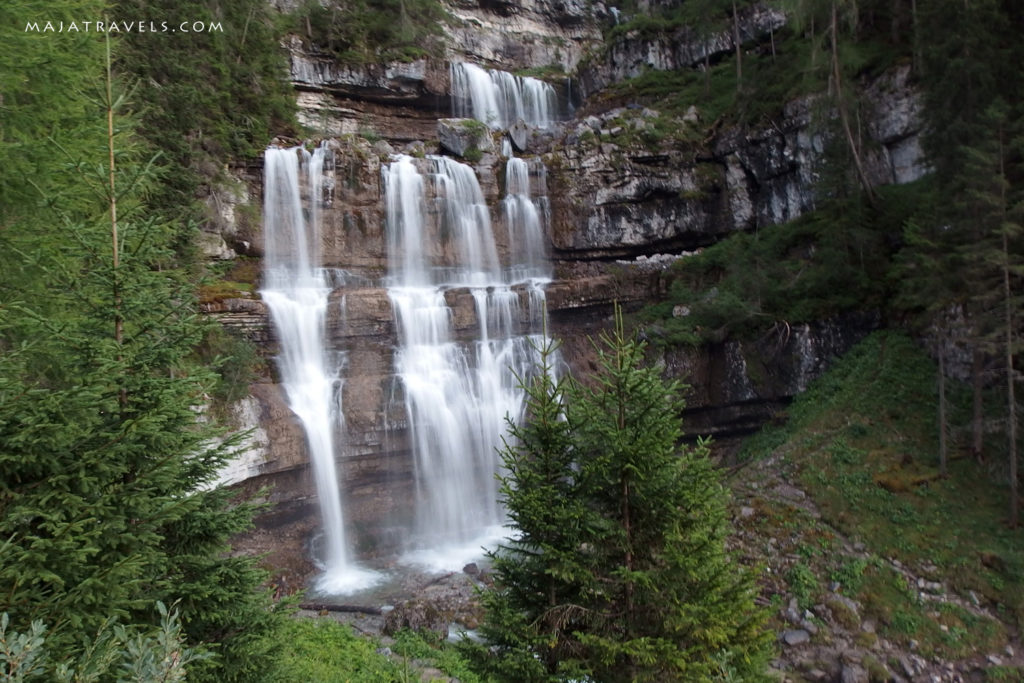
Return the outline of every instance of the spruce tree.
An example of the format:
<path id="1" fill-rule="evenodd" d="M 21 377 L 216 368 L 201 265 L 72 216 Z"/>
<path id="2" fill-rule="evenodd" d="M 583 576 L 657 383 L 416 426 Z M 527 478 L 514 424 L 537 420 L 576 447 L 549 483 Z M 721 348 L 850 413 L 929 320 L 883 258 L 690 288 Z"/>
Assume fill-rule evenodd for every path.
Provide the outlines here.
<path id="1" fill-rule="evenodd" d="M 202 415 L 202 407 L 214 377 L 191 360 L 206 328 L 197 315 L 193 289 L 173 248 L 179 226 L 152 213 L 147 202 L 155 187 L 148 151 L 138 144 L 100 35 L 91 34 L 62 43 L 59 36 L 26 33 L 8 40 L 0 41 L 0 64 L 13 63 L 15 47 L 23 60 L 47 62 L 66 89 L 52 94 L 30 78 L 11 79 L 0 113 L 0 144 L 20 162 L 0 170 L 3 229 L 0 233 L 0 274 L 4 292 L 0 315 L 0 494 L 0 612 L 8 612 L 12 630 L 26 632 L 34 620 L 46 623 L 51 656 L 70 656 L 112 619 L 145 632 L 158 621 L 154 603 L 178 604 L 187 645 L 217 654 L 190 669 L 189 680 L 264 681 L 272 667 L 270 634 L 280 618 L 260 584 L 264 575 L 250 558 L 229 556 L 228 538 L 248 526 L 252 510 L 212 483 L 232 449 Z M 78 1 L 45 8 L 70 20 L 85 4 Z M 38 134 L 37 119 L 54 122 L 48 138 Z M 45 14 L 36 4 L 23 2 L 24 17 Z"/>
<path id="2" fill-rule="evenodd" d="M 975 341 L 988 356 L 998 358 L 1006 397 L 1005 423 L 1006 427 L 1010 497 L 1008 522 L 1013 529 L 1019 525 L 1018 463 L 1016 387 L 1017 377 L 1013 359 L 1021 350 L 1021 333 L 1018 312 L 1024 302 L 1021 293 L 1021 278 L 1024 274 L 1024 260 L 1021 256 L 1021 245 L 1024 238 L 1024 196 L 1017 182 L 1024 174 L 1019 162 L 1024 141 L 1019 132 L 1024 128 L 1020 114 L 1015 116 L 1007 103 L 997 96 L 984 113 L 985 130 L 972 145 L 965 147 L 965 192 L 961 201 L 970 208 L 976 228 L 977 238 L 960 246 L 963 262 L 962 272 L 971 284 Z"/>
<path id="3" fill-rule="evenodd" d="M 498 656 L 484 656 L 479 648 L 471 652 L 482 670 L 503 680 L 556 680 L 582 673 L 570 665 L 579 650 L 573 634 L 579 627 L 582 611 L 578 609 L 591 574 L 579 559 L 587 512 L 573 464 L 575 456 L 572 432 L 563 412 L 563 399 L 569 382 L 566 377 L 555 378 L 556 343 L 548 341 L 539 350 L 540 361 L 532 378 L 520 380 L 527 397 L 525 421 L 519 423 L 509 420 L 508 437 L 501 452 L 504 470 L 500 477 L 500 488 L 515 537 L 490 555 L 497 581 L 495 589 L 484 594 L 483 603 L 488 615 L 480 630 Z"/>
<path id="4" fill-rule="evenodd" d="M 644 366 L 644 344 L 625 334 L 621 311 L 617 311 L 614 330 L 601 336 L 598 352 L 598 367 L 592 386 L 579 386 L 569 405 L 570 422 L 578 426 L 577 454 L 584 497 L 601 523 L 592 526 L 588 562 L 600 588 L 589 607 L 604 616 L 580 637 L 597 680 L 712 680 L 722 676 L 725 665 L 736 679 L 755 680 L 762 677 L 766 652 L 762 616 L 754 606 L 751 575 L 736 565 L 725 550 L 727 496 L 708 457 L 706 442 L 699 440 L 695 446 L 681 447 L 681 383 L 663 381 L 657 369 Z"/>
<path id="5" fill-rule="evenodd" d="M 598 681 L 762 680 L 768 651 L 762 613 L 754 606 L 752 574 L 737 565 L 726 550 L 726 494 L 708 457 L 706 443 L 681 448 L 679 382 L 664 382 L 656 370 L 643 365 L 644 344 L 626 336 L 619 311 L 614 332 L 600 337 L 597 372 L 583 384 L 539 378 L 530 391 L 529 421 L 514 432 L 526 444 L 505 449 L 508 472 L 503 489 L 518 540 L 501 551 L 495 566 L 496 593 L 487 596 L 488 616 L 482 632 L 496 647 L 491 668 L 507 680 L 559 680 L 586 675 Z M 564 409 L 565 419 L 553 419 Z M 564 407 L 555 397 L 564 394 Z"/>

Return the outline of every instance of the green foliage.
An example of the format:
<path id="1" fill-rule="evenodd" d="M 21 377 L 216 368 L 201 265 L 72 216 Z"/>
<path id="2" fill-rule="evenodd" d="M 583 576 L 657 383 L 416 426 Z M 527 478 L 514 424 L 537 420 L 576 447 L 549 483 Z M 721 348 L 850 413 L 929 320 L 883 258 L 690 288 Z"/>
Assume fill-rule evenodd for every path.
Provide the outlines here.
<path id="1" fill-rule="evenodd" d="M 350 627 L 328 619 L 297 619 L 290 619 L 278 634 L 285 644 L 281 654 L 280 677 L 273 680 L 277 683 L 377 683 L 399 682 L 403 680 L 399 666 L 385 656 L 374 652 L 377 646 L 373 641 L 356 636 Z"/>
<path id="2" fill-rule="evenodd" d="M 4 541 L 0 578 L 0 611 L 8 613 L 13 629 L 24 633 L 36 621 L 48 624 L 47 650 L 60 662 L 114 618 L 128 629 L 155 624 L 152 602 L 178 603 L 184 635 L 192 647 L 214 651 L 218 657 L 194 662 L 190 680 L 258 680 L 271 666 L 273 641 L 267 637 L 280 618 L 259 586 L 265 576 L 250 558 L 229 555 L 228 539 L 249 526 L 252 510 L 212 483 L 231 455 L 232 444 L 218 441 L 219 432 L 199 418 L 199 409 L 215 378 L 193 362 L 193 350 L 205 333 L 186 274 L 175 265 L 180 224 L 164 220 L 151 210 L 154 180 L 149 156 L 133 135 L 135 121 L 123 114 L 124 91 L 105 79 L 103 35 L 58 40 L 51 34 L 22 40 L 6 29 L 0 41 L 0 63 L 11 64 L 13 49 L 25 64 L 51 60 L 67 87 L 55 98 L 40 96 L 34 81 L 11 79 L 0 114 L 0 145 L 29 164 L 0 168 L 4 229 L 0 234 L 0 349 L 0 536 Z M 18 2 L 10 11 L 23 16 L 102 16 L 102 7 L 70 2 L 37 7 Z M 51 122 L 50 138 L 37 137 L 34 151 L 24 145 L 38 132 L 36 119 Z M 114 136 L 108 140 L 107 111 L 113 110 Z M 108 142 L 113 147 L 114 167 L 110 168 Z"/>
<path id="3" fill-rule="evenodd" d="M 735 234 L 693 256 L 677 262 L 669 273 L 669 293 L 666 301 L 648 306 L 638 317 L 648 325 L 648 334 L 659 344 L 695 344 L 721 341 L 731 335 L 749 335 L 777 325 L 826 319 L 845 312 L 884 307 L 889 300 L 893 284 L 889 277 L 895 243 L 888 237 L 922 206 L 927 193 L 923 184 L 887 188 L 881 192 L 878 206 L 872 209 L 856 199 L 836 201 L 793 222 L 749 233 Z M 690 311 L 685 316 L 673 316 L 679 305 Z"/>
<path id="4" fill-rule="evenodd" d="M 116 48 L 118 70 L 135 86 L 130 98 L 142 118 L 139 133 L 160 152 L 161 186 L 151 200 L 159 210 L 183 214 L 198 222 L 204 217 L 195 200 L 204 194 L 203 186 L 216 181 L 227 157 L 255 156 L 275 134 L 295 133 L 294 97 L 286 78 L 288 61 L 280 45 L 282 36 L 270 4 L 244 0 L 117 0 L 114 4 L 118 17 L 165 19 L 172 28 L 184 21 L 221 24 L 223 31 L 187 32 L 131 32 L 121 35 Z M 184 223 L 177 247 L 183 252 L 192 228 Z"/>
<path id="5" fill-rule="evenodd" d="M 394 652 L 405 659 L 406 667 L 410 660 L 425 662 L 463 683 L 481 683 L 481 680 L 471 668 L 469 663 L 457 648 L 439 638 L 436 633 L 426 631 L 416 632 L 405 629 L 395 634 Z"/>
<path id="6" fill-rule="evenodd" d="M 211 407 L 220 417 L 223 408 L 247 396 L 249 392 L 249 386 L 257 377 L 256 369 L 262 366 L 263 361 L 252 342 L 220 326 L 210 326 L 197 349 L 197 361 L 202 365 L 217 372 L 217 379 L 210 391 Z"/>
<path id="7" fill-rule="evenodd" d="M 791 567 L 786 577 L 792 594 L 797 598 L 799 605 L 802 609 L 808 609 L 813 605 L 820 587 L 816 576 L 807 565 L 799 562 Z"/>
<path id="8" fill-rule="evenodd" d="M 864 577 L 864 573 L 868 566 L 868 560 L 861 558 L 851 558 L 843 562 L 831 575 L 832 580 L 839 583 L 843 591 L 849 594 L 855 594 L 859 592 L 863 583 Z"/>
<path id="9" fill-rule="evenodd" d="M 752 576 L 735 566 L 725 549 L 725 495 L 702 442 L 695 447 L 680 448 L 678 383 L 665 383 L 654 369 L 642 367 L 644 345 L 626 336 L 620 314 L 614 332 L 602 336 L 598 351 L 598 369 L 586 385 L 551 379 L 551 347 L 542 350 L 543 359 L 534 379 L 524 385 L 529 398 L 527 421 L 510 426 L 513 439 L 502 454 L 508 471 L 502 481 L 502 491 L 518 538 L 495 556 L 496 590 L 486 595 L 487 618 L 480 631 L 492 648 L 471 648 L 479 667 L 502 680 L 558 680 L 590 676 L 597 680 L 709 680 L 722 676 L 726 661 L 734 680 L 762 680 L 768 651 L 762 615 L 753 605 Z"/>
<path id="10" fill-rule="evenodd" d="M 443 54 L 441 23 L 447 15 L 441 4 L 436 0 L 335 0 L 325 3 L 314 0 L 308 0 L 290 15 L 289 30 L 303 37 L 313 48 L 326 51 L 342 63 L 360 64 L 388 61 L 409 61 Z"/>
<path id="11" fill-rule="evenodd" d="M 10 622 L 7 612 L 0 615 L 0 675 L 6 683 L 94 683 L 107 680 L 128 681 L 158 681 L 174 683 L 184 682 L 189 664 L 209 658 L 210 654 L 194 651 L 184 645 L 180 622 L 176 611 L 170 611 L 159 601 L 157 607 L 161 618 L 159 627 L 146 634 L 134 633 L 119 624 L 106 621 L 95 636 L 86 642 L 70 661 L 64 652 L 52 653 L 46 641 L 46 628 L 40 620 L 32 621 L 28 632 L 8 631 Z"/>
<path id="12" fill-rule="evenodd" d="M 928 314 L 945 330 L 944 314 L 956 305 L 969 322 L 972 351 L 980 360 L 998 358 L 1000 381 L 1006 387 L 1005 414 L 1008 480 L 1010 484 L 1009 521 L 1015 527 L 1019 521 L 1019 479 L 1014 358 L 1021 351 L 1019 315 L 1022 268 L 1020 255 L 1024 246 L 1024 207 L 1022 147 L 1024 143 L 1024 89 L 1015 67 L 1024 54 L 1012 28 L 1017 16 L 1017 9 L 1006 3 L 985 0 L 967 3 L 931 3 L 922 9 L 921 26 L 937 35 L 919 48 L 927 127 L 923 145 L 934 168 L 937 189 L 935 222 L 918 227 L 917 235 L 925 245 L 924 256 L 915 263 L 917 282 L 937 282 L 938 303 Z M 984 449 L 980 421 L 976 419 L 973 449 L 980 458 Z M 984 383 L 977 366 L 976 388 Z"/>

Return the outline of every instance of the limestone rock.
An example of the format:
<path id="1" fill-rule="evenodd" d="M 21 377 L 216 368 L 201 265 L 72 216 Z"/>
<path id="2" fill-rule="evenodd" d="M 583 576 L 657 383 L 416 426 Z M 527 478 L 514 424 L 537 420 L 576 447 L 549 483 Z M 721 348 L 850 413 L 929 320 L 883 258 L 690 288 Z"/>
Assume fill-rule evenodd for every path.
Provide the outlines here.
<path id="1" fill-rule="evenodd" d="M 806 630 L 800 629 L 786 630 L 782 635 L 782 639 L 785 644 L 789 646 L 795 646 L 807 643 L 810 641 L 810 635 Z"/>
<path id="2" fill-rule="evenodd" d="M 522 119 L 518 119 L 508 130 L 508 136 L 515 150 L 519 152 L 527 152 L 531 135 L 531 129 Z"/>
<path id="3" fill-rule="evenodd" d="M 237 256 L 234 250 L 229 247 L 221 235 L 207 232 L 199 232 L 198 244 L 202 253 L 206 258 L 220 260 L 230 260 Z"/>
<path id="4" fill-rule="evenodd" d="M 866 670 L 857 664 L 847 663 L 843 665 L 840 679 L 842 683 L 869 683 L 869 678 Z"/>
<path id="5" fill-rule="evenodd" d="M 493 150 L 493 143 L 489 129 L 483 124 L 472 119 L 439 119 L 437 123 L 437 131 L 442 148 L 460 157 L 464 157 L 471 148 L 482 152 Z"/>

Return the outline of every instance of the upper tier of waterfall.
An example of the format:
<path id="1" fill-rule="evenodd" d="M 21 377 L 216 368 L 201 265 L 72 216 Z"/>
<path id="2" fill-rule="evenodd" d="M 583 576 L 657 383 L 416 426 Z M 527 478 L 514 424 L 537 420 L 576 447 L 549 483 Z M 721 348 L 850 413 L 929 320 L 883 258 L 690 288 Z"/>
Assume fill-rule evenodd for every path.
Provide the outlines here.
<path id="1" fill-rule="evenodd" d="M 452 89 L 453 115 L 462 118 L 474 118 L 496 129 L 507 129 L 520 120 L 535 128 L 547 128 L 554 122 L 557 110 L 557 100 L 554 88 L 549 84 L 536 78 L 516 76 L 505 71 L 484 69 L 471 63 L 457 62 L 450 66 Z"/>

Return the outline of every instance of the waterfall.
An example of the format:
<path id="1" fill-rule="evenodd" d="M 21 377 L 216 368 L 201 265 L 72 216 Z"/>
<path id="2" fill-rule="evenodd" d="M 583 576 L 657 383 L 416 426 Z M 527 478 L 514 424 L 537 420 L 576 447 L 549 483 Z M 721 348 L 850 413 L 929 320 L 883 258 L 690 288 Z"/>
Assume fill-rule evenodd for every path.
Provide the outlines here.
<path id="1" fill-rule="evenodd" d="M 486 70 L 471 63 L 452 63 L 450 68 L 452 87 L 453 115 L 460 118 L 474 118 L 496 129 L 508 128 L 521 119 L 528 125 L 539 128 L 548 128 L 553 122 L 556 112 L 556 98 L 554 88 L 549 84 L 533 77 L 520 77 L 500 70 Z"/>
<path id="2" fill-rule="evenodd" d="M 511 157 L 506 164 L 506 195 L 503 202 L 511 259 L 513 278 L 518 280 L 539 279 L 549 279 L 550 275 L 546 250 L 546 226 L 549 222 L 550 210 L 545 189 L 536 204 L 531 197 L 530 180 L 530 166 L 526 160 Z M 546 170 L 542 163 L 536 162 L 536 175 L 542 188 L 546 185 Z"/>
<path id="3" fill-rule="evenodd" d="M 311 154 L 300 147 L 289 149 L 267 148 L 264 156 L 265 282 L 261 295 L 269 310 L 280 344 L 280 351 L 277 361 L 290 408 L 300 420 L 304 428 L 322 516 L 323 540 L 319 559 L 324 572 L 317 582 L 317 589 L 327 593 L 345 593 L 371 585 L 376 580 L 374 575 L 355 566 L 350 560 L 346 546 L 341 497 L 335 463 L 335 435 L 341 431 L 341 391 L 340 368 L 344 358 L 327 353 L 324 332 L 330 286 L 325 272 L 320 266 L 320 206 L 323 197 L 324 161 L 328 151 L 322 146 Z"/>
<path id="4" fill-rule="evenodd" d="M 506 208 L 510 240 L 523 236 L 524 244 L 509 250 L 518 254 L 503 268 L 487 206 L 472 168 L 445 157 L 427 157 L 428 171 L 422 174 L 411 157 L 399 156 L 381 170 L 386 199 L 390 272 L 388 290 L 399 332 L 394 369 L 401 383 L 409 437 L 415 460 L 416 499 L 413 560 L 440 569 L 457 569 L 480 553 L 480 546 L 503 535 L 504 512 L 499 503 L 496 478 L 506 418 L 521 419 L 525 400 L 515 376 L 528 377 L 536 361 L 535 338 L 530 336 L 532 314 L 524 325 L 520 298 L 528 299 L 531 310 L 541 310 L 546 269 L 540 213 L 529 197 L 529 178 L 518 163 Z M 477 324 L 471 339 L 457 339 L 454 304 L 461 299 L 467 306 L 470 297 Z"/>

